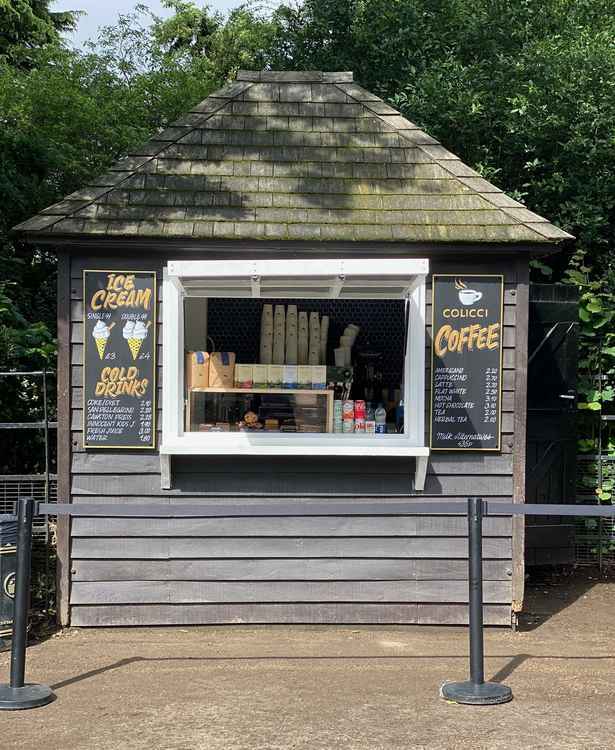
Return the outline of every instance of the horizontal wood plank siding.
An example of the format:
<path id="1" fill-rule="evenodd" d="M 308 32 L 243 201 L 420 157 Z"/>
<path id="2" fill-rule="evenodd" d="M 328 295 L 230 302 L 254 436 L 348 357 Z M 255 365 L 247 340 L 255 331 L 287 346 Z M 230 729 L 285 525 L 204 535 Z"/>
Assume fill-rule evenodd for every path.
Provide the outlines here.
<path id="1" fill-rule="evenodd" d="M 468 606 L 463 604 L 308 603 L 270 604 L 126 605 L 72 605 L 72 626 L 218 625 L 249 624 L 365 624 L 468 625 Z M 510 604 L 492 605 L 484 606 L 484 621 L 486 625 L 510 626 Z"/>
<path id="2" fill-rule="evenodd" d="M 154 475 L 104 475 L 104 479 L 93 475 L 74 475 L 71 490 L 74 495 L 110 493 L 123 495 L 146 494 L 150 496 L 187 494 L 197 497 L 225 492 L 250 493 L 259 490 L 259 482 L 264 492 L 292 494 L 305 493 L 388 494 L 409 494 L 412 487 L 410 461 L 404 473 L 371 473 L 343 472 L 317 475 L 291 471 L 269 475 L 260 473 L 237 472 L 233 474 L 214 471 L 215 462 L 212 462 L 212 471 L 195 474 L 175 474 L 171 491 L 160 490 L 160 479 Z M 463 496 L 478 494 L 487 497 L 491 495 L 509 495 L 512 489 L 512 479 L 508 476 L 471 475 L 465 476 L 428 475 L 425 485 L 425 493 L 432 495 L 449 495 L 458 493 Z"/>
<path id="3" fill-rule="evenodd" d="M 164 581 L 265 581 L 270 580 L 301 581 L 305 580 L 378 581 L 409 581 L 418 580 L 441 581 L 455 580 L 468 581 L 468 563 L 466 559 L 435 559 L 431 558 L 413 559 L 341 559 L 329 558 L 305 560 L 301 559 L 278 558 L 274 559 L 253 559 L 248 566 L 244 560 L 210 560 L 206 559 L 148 560 L 73 560 L 73 581 L 104 582 L 141 580 Z M 485 560 L 483 566 L 484 580 L 510 580 L 511 573 L 510 562 L 506 560 Z"/>
<path id="4" fill-rule="evenodd" d="M 337 537 L 422 536 L 467 536 L 467 519 L 462 516 L 407 516 L 351 517 L 311 516 L 311 517 L 193 518 L 166 519 L 162 518 L 139 519 L 131 518 L 76 518 L 73 522 L 72 537 L 142 537 L 259 537 L 264 535 L 279 537 L 320 537 L 324 535 Z M 484 535 L 510 537 L 511 522 L 509 517 L 487 517 L 484 521 Z"/>
<path id="5" fill-rule="evenodd" d="M 281 516 L 194 518 L 75 518 L 71 528 L 71 623 L 76 626 L 295 623 L 467 624 L 467 523 L 463 512 L 458 515 L 390 516 Z M 89 257 L 75 254 L 71 265 L 71 501 L 82 503 L 157 503 L 168 505 L 213 500 L 220 505 L 270 503 L 330 502 L 336 495 L 360 503 L 411 496 L 415 461 L 396 458 L 365 460 L 326 457 L 254 458 L 175 456 L 171 459 L 173 489 L 161 490 L 159 457 L 156 451 L 84 451 L 82 444 L 83 395 L 83 309 L 81 273 L 84 268 L 156 270 L 160 281 L 166 258 L 157 254 L 130 261 L 125 257 Z M 483 264 L 475 258 L 431 264 L 433 273 L 503 273 L 505 277 L 502 453 L 435 454 L 430 457 L 423 500 L 465 499 L 472 494 L 510 502 L 512 498 L 512 451 L 515 417 L 516 270 L 512 260 Z M 484 527 L 485 622 L 494 625 L 510 625 L 512 553 L 510 517 L 488 517 Z M 159 300 L 157 329 L 160 355 L 165 312 Z M 160 431 L 162 370 L 160 356 L 157 370 Z M 427 317 L 431 317 L 431 288 L 427 291 Z M 428 324 L 425 341 L 428 355 L 432 330 Z"/>
<path id="6" fill-rule="evenodd" d="M 467 583 L 463 581 L 285 581 L 248 582 L 158 581 L 131 580 L 118 582 L 73 582 L 70 602 L 74 605 L 100 603 L 107 605 L 122 604 L 197 604 L 208 603 L 217 604 L 327 602 L 372 602 L 439 603 L 445 599 L 451 603 L 465 603 L 467 599 Z M 484 601 L 488 604 L 506 603 L 511 598 L 511 583 L 506 581 L 484 581 Z"/>
<path id="7" fill-rule="evenodd" d="M 191 558 L 208 559 L 299 558 L 309 559 L 324 558 L 436 558 L 467 557 L 467 539 L 454 537 L 381 537 L 373 538 L 355 537 L 332 538 L 316 537 L 303 538 L 291 537 L 278 538 L 274 537 L 257 538 L 253 537 L 197 538 L 155 537 L 121 538 L 99 537 L 77 538 L 72 539 L 72 559 L 186 559 Z M 486 558 L 510 559 L 511 552 L 510 538 L 483 538 L 483 553 Z"/>

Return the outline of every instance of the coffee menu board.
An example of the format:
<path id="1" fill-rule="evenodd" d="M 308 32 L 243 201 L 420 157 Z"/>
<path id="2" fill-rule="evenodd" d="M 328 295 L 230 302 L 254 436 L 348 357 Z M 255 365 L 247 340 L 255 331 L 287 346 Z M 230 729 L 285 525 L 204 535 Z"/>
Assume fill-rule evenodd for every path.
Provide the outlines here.
<path id="1" fill-rule="evenodd" d="M 84 408 L 83 440 L 85 448 L 155 448 L 156 382 L 156 273 L 149 271 L 121 271 L 85 270 L 83 274 L 84 306 L 83 338 L 84 346 L 83 404 Z"/>
<path id="2" fill-rule="evenodd" d="M 503 277 L 499 275 L 453 275 L 435 274 L 432 278 L 432 337 L 431 404 L 431 446 L 432 450 L 471 451 L 500 450 L 503 317 Z"/>

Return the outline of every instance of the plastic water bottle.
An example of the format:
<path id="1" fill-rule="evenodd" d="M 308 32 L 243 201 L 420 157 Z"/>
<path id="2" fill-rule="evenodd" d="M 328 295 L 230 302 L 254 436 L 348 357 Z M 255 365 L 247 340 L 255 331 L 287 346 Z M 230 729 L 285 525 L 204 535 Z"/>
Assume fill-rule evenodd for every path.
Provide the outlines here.
<path id="1" fill-rule="evenodd" d="M 386 434 L 386 417 L 387 419 L 386 410 L 381 402 L 375 412 L 375 430 L 376 434 Z"/>

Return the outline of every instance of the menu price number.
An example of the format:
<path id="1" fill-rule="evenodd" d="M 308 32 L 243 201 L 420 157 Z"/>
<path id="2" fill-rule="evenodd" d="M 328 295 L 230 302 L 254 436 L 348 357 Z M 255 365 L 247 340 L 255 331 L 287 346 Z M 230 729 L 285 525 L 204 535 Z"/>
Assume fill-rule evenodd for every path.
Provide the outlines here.
<path id="1" fill-rule="evenodd" d="M 499 384 L 500 375 L 498 367 L 486 368 L 485 375 L 484 399 L 483 416 L 483 422 L 489 424 L 496 424 L 498 420 Z"/>

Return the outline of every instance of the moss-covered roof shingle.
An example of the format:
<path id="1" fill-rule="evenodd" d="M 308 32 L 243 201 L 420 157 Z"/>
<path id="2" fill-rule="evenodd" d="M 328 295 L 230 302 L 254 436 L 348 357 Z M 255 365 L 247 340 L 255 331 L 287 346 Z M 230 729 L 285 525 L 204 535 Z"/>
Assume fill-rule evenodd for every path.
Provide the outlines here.
<path id="1" fill-rule="evenodd" d="M 106 173 L 14 229 L 35 237 L 95 235 L 208 239 L 241 239 L 437 242 L 499 242 L 556 243 L 572 237 L 499 190 L 389 105 L 353 82 L 352 73 L 240 71 L 235 81 L 209 96 L 182 118 L 119 161 Z"/>

